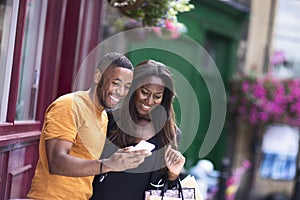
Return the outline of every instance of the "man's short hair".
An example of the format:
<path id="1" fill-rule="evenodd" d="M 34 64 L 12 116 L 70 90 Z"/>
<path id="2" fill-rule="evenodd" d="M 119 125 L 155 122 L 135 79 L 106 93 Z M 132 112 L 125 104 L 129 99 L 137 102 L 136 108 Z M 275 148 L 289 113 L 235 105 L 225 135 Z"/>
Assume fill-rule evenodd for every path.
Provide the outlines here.
<path id="1" fill-rule="evenodd" d="M 131 62 L 127 57 L 122 54 L 115 52 L 112 52 L 105 54 L 101 59 L 97 67 L 102 73 L 104 72 L 107 67 L 119 67 L 126 68 L 132 70 L 133 70 L 133 66 Z"/>

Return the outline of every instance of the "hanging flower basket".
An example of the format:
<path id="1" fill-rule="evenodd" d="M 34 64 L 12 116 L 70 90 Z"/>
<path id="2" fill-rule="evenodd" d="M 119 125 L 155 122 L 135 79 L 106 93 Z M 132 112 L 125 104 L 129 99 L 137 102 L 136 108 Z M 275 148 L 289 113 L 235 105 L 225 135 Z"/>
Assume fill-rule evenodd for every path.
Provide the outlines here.
<path id="1" fill-rule="evenodd" d="M 177 27 L 181 27 L 185 26 L 177 21 L 177 13 L 187 12 L 194 8 L 194 4 L 190 4 L 190 0 L 108 0 L 109 4 L 114 7 L 119 9 L 123 15 L 127 16 L 127 17 L 135 20 L 141 22 L 143 26 L 162 27 L 166 27 L 166 20 L 170 22 Z"/>
<path id="2" fill-rule="evenodd" d="M 133 10 L 137 9 L 143 4 L 145 0 L 108 0 L 108 3 L 112 6 L 117 8 L 125 14 L 126 12 L 126 10 Z"/>
<path id="3" fill-rule="evenodd" d="M 289 79 L 279 80 L 271 76 L 255 77 L 241 74 L 241 75 L 231 80 L 230 99 L 229 103 L 230 103 L 231 112 L 239 117 L 248 121 L 253 125 L 276 123 L 282 123 L 294 126 L 300 126 L 300 79 Z"/>

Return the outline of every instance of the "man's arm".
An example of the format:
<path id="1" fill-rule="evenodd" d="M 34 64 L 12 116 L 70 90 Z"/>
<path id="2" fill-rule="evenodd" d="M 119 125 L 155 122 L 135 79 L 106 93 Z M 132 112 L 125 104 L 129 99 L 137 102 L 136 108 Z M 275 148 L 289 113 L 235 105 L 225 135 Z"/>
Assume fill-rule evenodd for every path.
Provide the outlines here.
<path id="1" fill-rule="evenodd" d="M 46 141 L 46 149 L 48 161 L 49 169 L 49 173 L 53 174 L 76 177 L 87 176 L 91 176 L 96 175 L 100 173 L 100 163 L 103 162 L 103 173 L 111 171 L 123 171 L 127 169 L 135 168 L 141 164 L 147 156 L 151 155 L 151 153 L 145 150 L 131 151 L 125 149 L 121 149 L 116 152 L 109 158 L 102 161 L 98 160 L 87 160 L 68 155 L 73 145 L 71 142 L 66 141 L 58 139 L 51 139 Z"/>
<path id="2" fill-rule="evenodd" d="M 101 173 L 100 172 L 100 161 L 98 160 L 86 160 L 69 155 L 69 153 L 73 145 L 71 142 L 66 141 L 58 139 L 51 139 L 46 141 L 46 149 L 48 161 L 49 168 L 49 172 L 52 174 L 77 177 L 84 176 L 89 176 L 97 174 Z"/>

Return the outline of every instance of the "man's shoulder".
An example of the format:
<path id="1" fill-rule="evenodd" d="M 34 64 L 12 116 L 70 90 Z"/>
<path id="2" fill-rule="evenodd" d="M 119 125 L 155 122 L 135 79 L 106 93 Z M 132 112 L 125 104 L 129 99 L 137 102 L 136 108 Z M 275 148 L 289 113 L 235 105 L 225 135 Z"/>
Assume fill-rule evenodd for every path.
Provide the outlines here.
<path id="1" fill-rule="evenodd" d="M 68 100 L 72 99 L 71 100 L 75 98 L 88 98 L 88 93 L 85 91 L 76 91 L 74 92 L 65 94 L 57 98 L 55 101 L 61 101 Z"/>
<path id="2" fill-rule="evenodd" d="M 66 94 L 63 95 L 59 97 L 51 103 L 48 107 L 48 111 L 51 109 L 55 108 L 59 108 L 61 107 L 65 109 L 69 108 L 73 108 L 74 110 L 74 106 L 77 104 L 81 104 L 80 102 L 86 101 L 88 98 L 88 96 L 86 92 L 82 91 L 77 91 L 79 92 L 74 92 Z"/>
<path id="3" fill-rule="evenodd" d="M 88 99 L 88 95 L 87 92 L 83 91 L 77 91 L 75 92 L 70 93 L 66 94 L 65 94 L 57 98 L 53 103 L 55 104 L 60 103 L 58 104 L 63 103 L 71 103 L 71 104 L 82 101 L 86 101 Z"/>

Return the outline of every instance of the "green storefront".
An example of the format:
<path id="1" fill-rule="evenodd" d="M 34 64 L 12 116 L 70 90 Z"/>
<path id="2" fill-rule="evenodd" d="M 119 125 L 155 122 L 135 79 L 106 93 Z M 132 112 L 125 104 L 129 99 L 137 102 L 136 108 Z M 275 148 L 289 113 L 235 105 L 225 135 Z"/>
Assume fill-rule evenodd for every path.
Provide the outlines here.
<path id="1" fill-rule="evenodd" d="M 135 50 L 128 54 L 134 65 L 145 59 L 154 59 L 163 62 L 174 69 L 174 73 L 179 74 L 175 80 L 175 85 L 178 96 L 183 96 L 192 102 L 186 102 L 186 105 L 181 105 L 179 97 L 175 99 L 174 105 L 178 123 L 182 131 L 181 147 L 187 159 L 186 166 L 187 169 L 196 164 L 199 159 L 204 158 L 201 153 L 199 158 L 199 151 L 210 127 L 219 121 L 213 121 L 212 112 L 212 102 L 208 87 L 215 88 L 219 86 L 213 84 L 218 81 L 219 77 L 209 73 L 210 68 L 217 67 L 226 91 L 228 86 L 228 81 L 237 68 L 237 53 L 243 30 L 248 19 L 248 9 L 235 3 L 226 3 L 221 1 L 211 0 L 199 0 L 191 2 L 196 6 L 192 11 L 180 15 L 179 20 L 185 24 L 188 30 L 186 34 L 190 39 L 175 42 L 169 39 L 163 39 L 159 41 L 149 38 L 145 41 L 130 43 L 132 49 Z M 204 157 L 212 161 L 219 170 L 222 158 L 228 154 L 227 147 L 227 125 L 231 122 L 226 122 L 222 128 L 220 137 L 210 152 Z M 201 68 L 200 73 L 193 67 L 193 63 L 197 63 Z M 226 95 L 219 97 L 226 103 Z M 192 92 L 186 91 L 190 84 Z M 212 57 L 207 59 L 206 51 Z M 188 83 L 183 83 L 186 79 Z M 202 45 L 201 49 L 198 45 Z M 196 101 L 192 100 L 196 97 Z M 184 80 L 183 82 L 178 80 Z"/>

